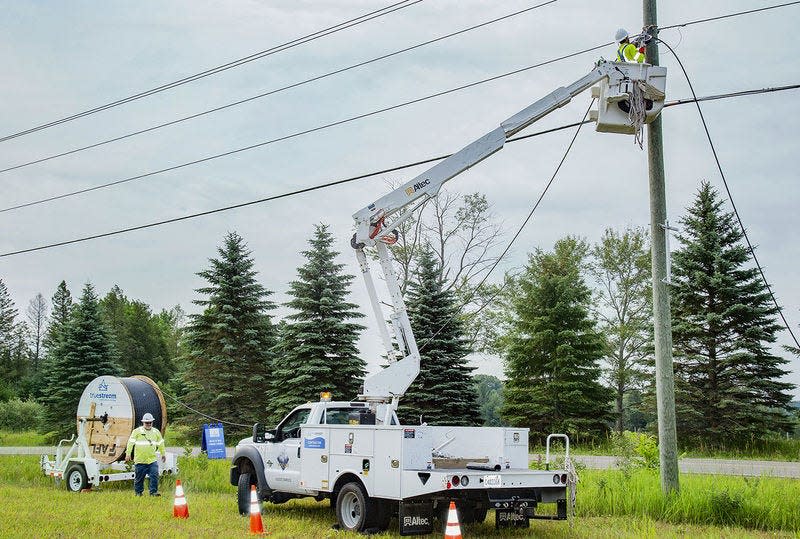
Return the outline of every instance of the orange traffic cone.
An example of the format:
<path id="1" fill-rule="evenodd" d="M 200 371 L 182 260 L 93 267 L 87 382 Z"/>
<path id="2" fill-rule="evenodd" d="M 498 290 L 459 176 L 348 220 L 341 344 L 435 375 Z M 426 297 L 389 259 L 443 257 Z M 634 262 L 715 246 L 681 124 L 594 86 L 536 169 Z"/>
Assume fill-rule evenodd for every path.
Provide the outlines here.
<path id="1" fill-rule="evenodd" d="M 176 518 L 188 518 L 189 516 L 188 506 L 180 480 L 178 479 L 176 482 L 175 494 L 173 510 L 173 516 Z"/>
<path id="2" fill-rule="evenodd" d="M 261 507 L 255 485 L 251 485 L 250 510 L 250 535 L 259 535 L 268 534 L 264 529 L 261 513 Z"/>
<path id="3" fill-rule="evenodd" d="M 462 539 L 462 537 L 455 504 L 452 500 L 449 507 L 447 522 L 444 537 L 446 539 Z"/>

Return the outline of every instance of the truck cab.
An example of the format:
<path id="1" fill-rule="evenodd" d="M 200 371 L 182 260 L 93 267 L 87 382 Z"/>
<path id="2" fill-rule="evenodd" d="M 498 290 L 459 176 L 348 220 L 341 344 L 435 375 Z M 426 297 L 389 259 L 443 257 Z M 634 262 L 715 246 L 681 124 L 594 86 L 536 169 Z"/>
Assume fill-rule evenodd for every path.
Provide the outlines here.
<path id="1" fill-rule="evenodd" d="M 312 496 L 321 498 L 320 486 L 303 480 L 303 476 L 307 476 L 313 471 L 302 469 L 304 462 L 306 467 L 327 464 L 302 459 L 303 450 L 324 448 L 326 441 L 325 437 L 315 435 L 315 427 L 335 425 L 362 425 L 385 426 L 388 412 L 388 425 L 400 427 L 396 414 L 384 404 L 378 404 L 373 413 L 366 402 L 331 401 L 326 393 L 319 402 L 302 404 L 293 409 L 276 427 L 268 429 L 259 424 L 254 425 L 252 437 L 241 440 L 237 446 L 231 469 L 231 484 L 239 488 L 239 509 L 242 514 L 248 513 L 250 485 L 255 485 L 261 499 L 281 503 L 295 497 Z"/>

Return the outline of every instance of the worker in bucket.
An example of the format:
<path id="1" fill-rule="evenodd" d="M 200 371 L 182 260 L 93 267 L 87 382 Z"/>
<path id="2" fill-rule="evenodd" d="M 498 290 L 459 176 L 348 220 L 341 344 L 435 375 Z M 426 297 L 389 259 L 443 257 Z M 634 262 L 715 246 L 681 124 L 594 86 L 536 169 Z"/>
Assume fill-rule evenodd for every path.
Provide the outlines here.
<path id="1" fill-rule="evenodd" d="M 615 61 L 620 62 L 643 63 L 645 59 L 645 46 L 639 47 L 630 42 L 627 30 L 621 28 L 616 31 L 615 40 L 618 44 L 617 57 Z"/>
<path id="2" fill-rule="evenodd" d="M 142 496 L 144 488 L 144 477 L 149 476 L 149 490 L 150 496 L 159 496 L 158 487 L 159 468 L 156 451 L 159 449 L 162 463 L 166 461 L 166 457 L 164 440 L 159 430 L 153 427 L 154 417 L 150 412 L 143 414 L 141 421 L 143 425 L 133 430 L 129 439 L 126 450 L 126 462 L 135 462 L 135 470 L 134 489 L 136 496 Z"/>

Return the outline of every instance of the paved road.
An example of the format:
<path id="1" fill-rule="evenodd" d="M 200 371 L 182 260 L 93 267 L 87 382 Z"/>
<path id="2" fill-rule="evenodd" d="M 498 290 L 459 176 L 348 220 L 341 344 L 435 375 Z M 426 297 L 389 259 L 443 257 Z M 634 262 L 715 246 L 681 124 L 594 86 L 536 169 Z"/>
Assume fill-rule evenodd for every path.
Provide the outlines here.
<path id="1" fill-rule="evenodd" d="M 800 462 L 716 459 L 684 458 L 679 461 L 679 470 L 684 473 L 695 473 L 744 476 L 767 476 L 791 478 L 800 478 Z M 617 458 L 609 456 L 579 455 L 573 457 L 575 461 L 583 463 L 587 468 L 596 469 L 610 469 L 615 467 Z M 55 454 L 55 447 L 0 447 L 0 455 L 28 455 Z M 186 453 L 183 447 L 168 447 L 167 451 L 180 455 Z M 226 454 L 230 458 L 233 454 L 233 448 L 229 447 Z M 195 447 L 193 451 L 194 456 L 199 453 L 199 448 Z M 539 456 L 531 454 L 529 459 L 534 460 Z"/>
<path id="2" fill-rule="evenodd" d="M 696 473 L 722 475 L 751 476 L 767 476 L 791 478 L 800 478 L 800 462 L 766 461 L 756 460 L 707 459 L 701 458 L 684 458 L 679 460 L 679 468 L 682 473 Z M 616 457 L 610 456 L 576 455 L 573 459 L 584 464 L 587 468 L 596 469 L 610 469 L 616 467 Z M 537 459 L 539 455 L 530 455 L 531 460 Z"/>
<path id="3" fill-rule="evenodd" d="M 0 447 L 0 455 L 43 455 L 41 454 L 55 455 L 56 450 L 55 446 L 36 446 L 32 447 Z M 181 447 L 167 447 L 167 451 L 181 456 L 185 454 L 185 449 Z M 228 458 L 233 457 L 234 447 L 229 447 L 225 449 Z M 195 447 L 191 449 L 194 456 L 200 453 L 200 447 Z"/>

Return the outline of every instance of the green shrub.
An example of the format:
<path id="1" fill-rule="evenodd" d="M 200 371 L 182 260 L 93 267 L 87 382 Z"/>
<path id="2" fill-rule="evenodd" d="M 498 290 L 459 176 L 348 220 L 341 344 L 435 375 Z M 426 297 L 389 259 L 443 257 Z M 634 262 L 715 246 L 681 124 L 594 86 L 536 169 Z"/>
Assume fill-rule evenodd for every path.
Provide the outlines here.
<path id="1" fill-rule="evenodd" d="M 42 427 L 43 409 L 42 405 L 32 400 L 23 401 L 19 399 L 13 399 L 6 402 L 0 402 L 0 429 L 12 431 L 26 431 L 37 430 Z"/>

